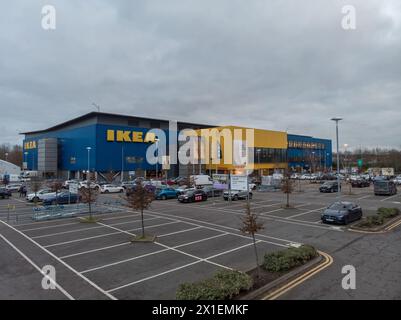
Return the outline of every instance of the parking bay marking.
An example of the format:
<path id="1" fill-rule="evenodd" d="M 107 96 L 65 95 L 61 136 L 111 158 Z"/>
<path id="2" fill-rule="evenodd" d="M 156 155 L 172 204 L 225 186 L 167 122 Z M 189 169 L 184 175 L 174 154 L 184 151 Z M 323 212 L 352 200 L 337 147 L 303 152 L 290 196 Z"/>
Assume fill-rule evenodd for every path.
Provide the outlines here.
<path id="1" fill-rule="evenodd" d="M 72 257 L 86 254 L 96 252 L 113 248 L 121 246 L 130 244 L 132 243 L 131 241 L 127 241 L 119 244 L 103 247 L 95 249 L 89 250 L 68 255 L 60 257 L 62 258 L 60 259 L 64 259 Z M 191 228 L 174 232 L 166 234 L 158 235 L 157 237 L 159 238 L 186 232 L 192 231 L 198 229 L 202 228 L 200 227 L 193 227 L 195 228 Z"/>
<path id="2" fill-rule="evenodd" d="M 81 273 L 87 273 L 113 266 L 132 261 L 145 257 L 156 254 L 168 251 L 178 248 L 194 244 L 206 241 L 220 237 L 227 235 L 227 233 L 223 233 L 216 235 L 187 243 L 171 247 L 171 249 L 170 248 L 166 248 L 162 249 L 152 252 L 138 256 L 118 261 L 104 265 L 81 271 Z M 197 259 L 203 259 L 201 258 L 197 257 L 199 258 Z"/>
<path id="3" fill-rule="evenodd" d="M 54 236 L 66 234 L 76 233 L 77 232 L 103 228 L 103 226 L 93 226 L 95 227 L 80 228 L 80 229 L 64 231 L 56 233 L 47 234 L 36 236 L 31 237 L 32 239 L 36 239 Z M 120 225 L 138 222 L 140 222 L 143 220 L 132 220 L 132 221 L 116 223 L 114 224 L 110 224 L 111 226 Z M 149 221 L 158 219 L 162 219 L 164 218 L 154 217 L 152 218 L 145 219 L 142 221 Z"/>
<path id="4" fill-rule="evenodd" d="M 41 274 L 45 277 L 52 283 L 56 286 L 56 288 L 60 290 L 67 298 L 71 300 L 75 300 L 71 294 L 70 294 L 60 285 L 53 279 L 49 277 L 46 273 L 44 273 L 42 269 L 38 266 L 28 257 L 6 238 L 1 234 L 0 233 L 0 237 L 10 246 L 27 261 Z"/>
<path id="5" fill-rule="evenodd" d="M 152 242 L 158 245 L 169 249 L 182 254 L 190 257 L 196 259 L 203 259 L 196 256 L 174 248 L 161 243 L 156 241 Z M 114 227 L 106 225 L 104 226 L 106 226 L 112 229 L 134 236 L 136 236 L 136 235 L 130 232 Z M 220 267 L 223 268 L 232 270 L 233 269 L 224 265 L 209 261 L 204 261 L 206 262 Z M 105 225 L 103 223 L 97 222 L 98 224 Z"/>
<path id="6" fill-rule="evenodd" d="M 308 212 L 305 212 L 294 215 L 284 218 L 285 219 L 289 219 L 300 216 L 314 212 L 321 210 L 326 208 L 326 206 L 319 208 L 307 211 Z"/>
<path id="7" fill-rule="evenodd" d="M 101 288 L 96 284 L 87 278 L 79 272 L 48 250 L 37 242 L 22 232 L 5 222 L 0 220 L 0 223 L 2 223 L 6 226 L 13 230 L 34 244 L 46 253 L 63 265 L 68 269 L 88 283 L 90 285 L 103 294 L 112 300 L 117 300 L 113 295 L 107 292 Z"/>
<path id="8" fill-rule="evenodd" d="M 118 234 L 122 232 L 110 232 L 112 233 L 103 234 L 95 236 L 83 238 L 76 239 L 68 241 L 52 244 L 44 246 L 42 247 L 47 248 L 61 245 L 68 244 L 93 239 Z M 161 224 L 155 225 L 147 226 L 147 228 L 157 227 L 167 225 L 176 223 L 180 223 L 180 221 L 171 221 L 173 222 L 169 222 Z M 133 229 L 127 230 L 127 232 L 132 231 L 139 230 L 143 229 L 140 227 L 139 228 L 135 228 Z"/>
<path id="9" fill-rule="evenodd" d="M 216 257 L 222 255 L 232 252 L 236 250 L 239 250 L 243 248 L 254 244 L 250 243 L 233 249 L 228 250 L 224 252 L 196 261 L 187 264 L 179 267 L 168 270 L 165 271 L 158 274 L 154 275 L 135 281 L 115 288 L 108 290 L 108 292 L 112 292 L 140 283 L 160 276 L 179 270 L 193 265 L 202 262 L 211 262 L 207 259 L 211 259 Z M 257 243 L 262 242 L 259 240 L 255 242 Z"/>

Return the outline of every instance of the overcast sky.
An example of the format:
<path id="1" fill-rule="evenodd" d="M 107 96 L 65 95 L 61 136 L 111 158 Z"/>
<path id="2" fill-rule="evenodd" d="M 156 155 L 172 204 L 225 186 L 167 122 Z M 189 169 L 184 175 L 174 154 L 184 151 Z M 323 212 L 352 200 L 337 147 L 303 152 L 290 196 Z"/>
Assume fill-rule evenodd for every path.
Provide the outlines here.
<path id="1" fill-rule="evenodd" d="M 0 143 L 20 143 L 22 139 L 18 132 L 42 129 L 95 110 L 92 101 L 100 105 L 101 111 L 212 124 L 229 124 L 286 131 L 293 133 L 335 139 L 335 126 L 329 119 L 334 116 L 344 116 L 340 132 L 340 144 L 348 143 L 351 147 L 382 146 L 401 147 L 401 0 L 302 1 L 278 0 L 159 0 L 108 0 L 66 0 L 62 1 L 14 0 L 2 3 L 0 14 Z M 46 31 L 41 27 L 42 5 L 51 4 L 56 8 L 56 30 Z M 341 26 L 343 15 L 341 9 L 348 3 L 356 8 L 356 30 L 344 30 Z"/>

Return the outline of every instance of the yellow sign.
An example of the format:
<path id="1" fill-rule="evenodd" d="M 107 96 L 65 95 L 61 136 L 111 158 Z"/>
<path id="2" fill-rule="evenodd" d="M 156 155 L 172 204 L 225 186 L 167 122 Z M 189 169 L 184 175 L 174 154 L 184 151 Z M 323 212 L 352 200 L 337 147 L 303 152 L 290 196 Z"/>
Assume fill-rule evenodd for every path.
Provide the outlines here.
<path id="1" fill-rule="evenodd" d="M 156 138 L 155 134 L 150 132 L 146 133 L 145 137 L 143 137 L 144 133 L 140 131 L 120 130 L 112 130 L 108 129 L 107 132 L 106 137 L 107 135 L 107 141 L 112 142 L 116 141 L 119 142 L 148 142 L 152 143 L 155 142 L 155 138 Z"/>
<path id="2" fill-rule="evenodd" d="M 36 141 L 28 141 L 30 142 L 25 142 L 24 145 L 24 149 L 27 150 L 32 149 L 36 149 L 37 145 L 36 146 Z"/>

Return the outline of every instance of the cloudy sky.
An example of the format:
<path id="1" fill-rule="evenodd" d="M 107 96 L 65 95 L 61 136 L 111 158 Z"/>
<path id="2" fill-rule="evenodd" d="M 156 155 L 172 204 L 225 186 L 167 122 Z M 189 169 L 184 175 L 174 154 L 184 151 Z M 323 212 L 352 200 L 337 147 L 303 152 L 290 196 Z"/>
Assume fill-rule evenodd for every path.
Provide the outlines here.
<path id="1" fill-rule="evenodd" d="M 351 0 L 345 1 L 295 0 L 142 0 L 63 0 L 14 0 L 2 3 L 0 16 L 0 142 L 19 143 L 22 139 L 18 132 L 42 129 L 95 110 L 92 101 L 100 105 L 101 111 L 212 124 L 231 124 L 285 131 L 335 139 L 334 125 L 329 119 L 335 115 L 346 118 L 341 124 L 341 144 L 346 143 L 353 147 L 382 146 L 401 147 L 401 0 Z M 56 8 L 56 30 L 46 31 L 41 27 L 42 5 L 51 4 Z M 343 15 L 341 9 L 348 3 L 356 8 L 356 30 L 344 30 L 341 26 Z"/>

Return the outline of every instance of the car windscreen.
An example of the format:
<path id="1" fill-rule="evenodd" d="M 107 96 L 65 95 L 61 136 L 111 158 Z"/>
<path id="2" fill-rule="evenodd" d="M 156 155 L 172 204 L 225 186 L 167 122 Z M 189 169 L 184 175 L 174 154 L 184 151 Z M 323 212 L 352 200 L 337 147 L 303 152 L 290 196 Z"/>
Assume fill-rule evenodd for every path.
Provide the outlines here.
<path id="1" fill-rule="evenodd" d="M 343 204 L 337 203 L 333 203 L 335 204 L 330 205 L 328 208 L 332 210 L 342 210 L 347 208 L 347 206 Z"/>

